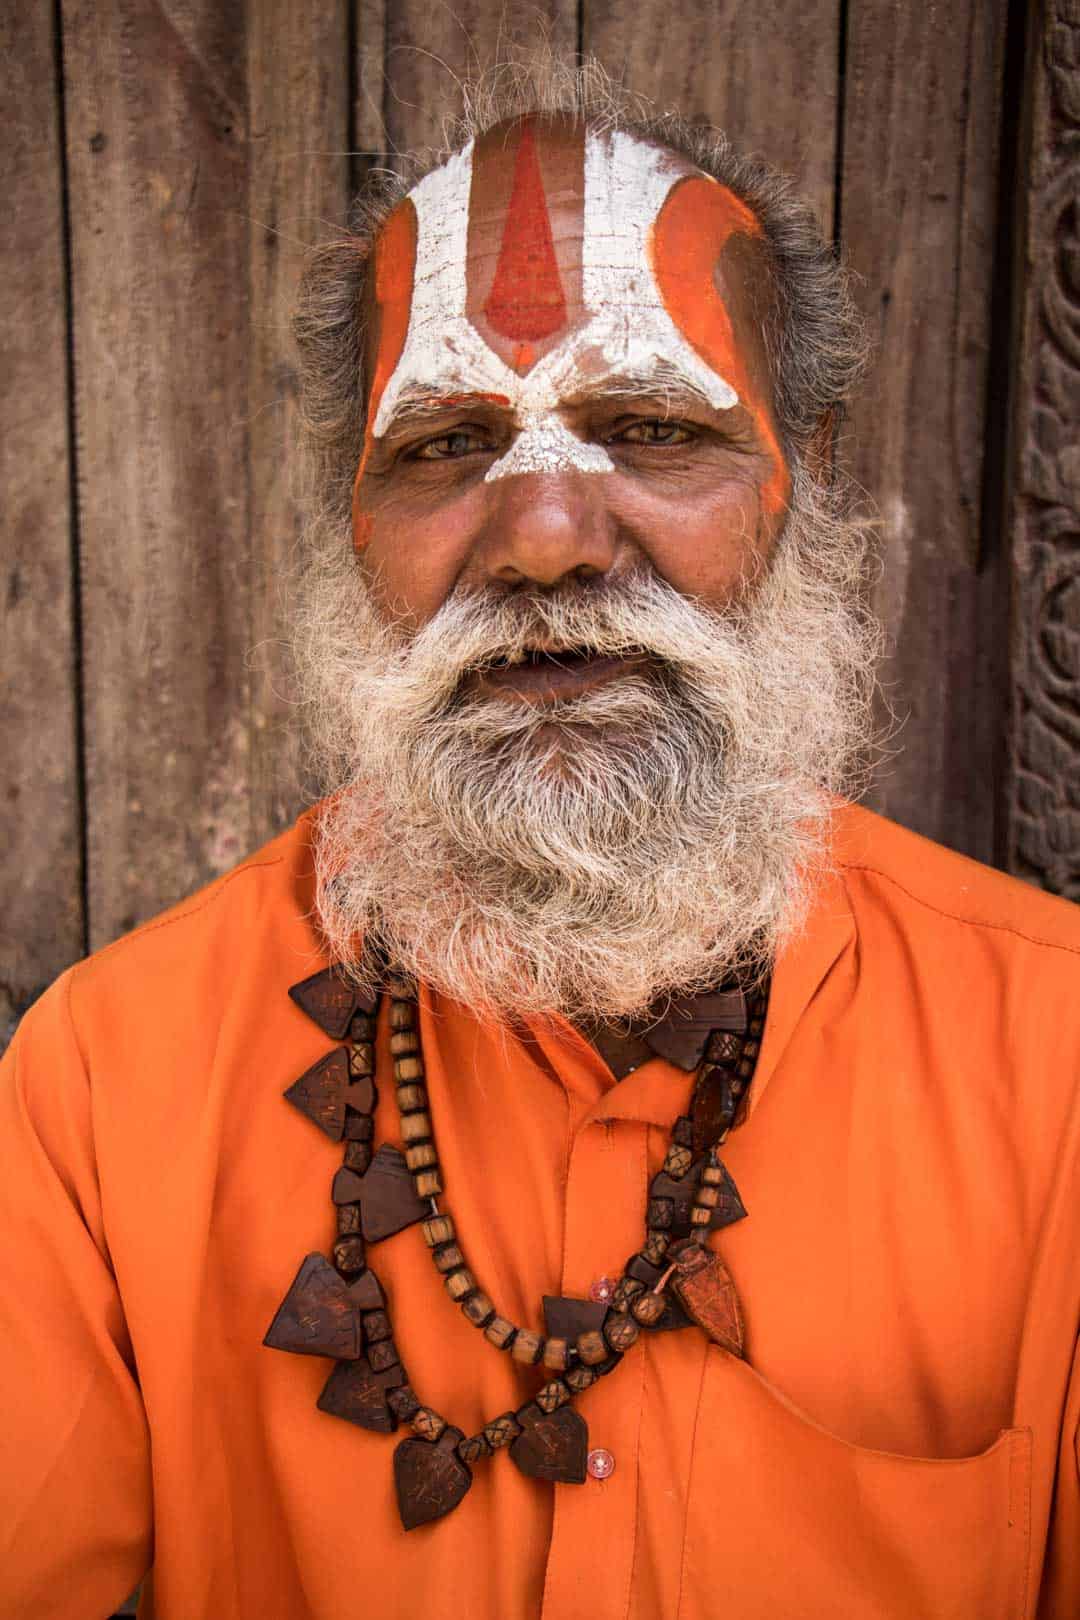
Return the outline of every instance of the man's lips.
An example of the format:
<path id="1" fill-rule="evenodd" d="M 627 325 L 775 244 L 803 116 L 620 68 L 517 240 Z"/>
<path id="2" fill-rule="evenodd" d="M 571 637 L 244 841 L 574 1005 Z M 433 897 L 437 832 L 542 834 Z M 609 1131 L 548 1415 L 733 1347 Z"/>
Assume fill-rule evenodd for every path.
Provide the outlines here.
<path id="1" fill-rule="evenodd" d="M 462 690 L 470 695 L 492 697 L 539 706 L 570 700 L 623 675 L 640 673 L 651 663 L 650 656 L 644 653 L 630 653 L 623 655 L 597 655 L 569 651 L 535 654 L 523 663 L 498 665 L 471 672 L 463 681 Z"/>

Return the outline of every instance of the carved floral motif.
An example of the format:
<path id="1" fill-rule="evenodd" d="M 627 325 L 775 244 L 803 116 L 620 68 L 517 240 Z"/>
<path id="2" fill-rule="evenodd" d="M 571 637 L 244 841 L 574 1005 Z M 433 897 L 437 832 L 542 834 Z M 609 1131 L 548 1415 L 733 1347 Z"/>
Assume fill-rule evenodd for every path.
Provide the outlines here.
<path id="1" fill-rule="evenodd" d="M 1017 404 L 1019 435 L 1015 520 L 1014 763 L 1009 852 L 1012 869 L 1048 888 L 1080 901 L 1080 0 L 1047 0 L 1041 62 L 1036 64 L 1028 236 L 1028 269 Z"/>

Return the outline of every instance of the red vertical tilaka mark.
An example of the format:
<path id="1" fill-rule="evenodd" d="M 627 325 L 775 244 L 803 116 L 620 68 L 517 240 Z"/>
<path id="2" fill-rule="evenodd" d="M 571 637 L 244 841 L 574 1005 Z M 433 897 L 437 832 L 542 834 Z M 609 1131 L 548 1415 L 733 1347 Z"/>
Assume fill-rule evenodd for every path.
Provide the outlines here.
<path id="1" fill-rule="evenodd" d="M 363 447 L 353 489 L 352 506 L 353 547 L 360 551 L 369 538 L 371 523 L 360 502 L 361 484 L 372 443 L 374 424 L 382 396 L 402 354 L 408 333 L 414 279 L 417 242 L 417 218 L 414 205 L 407 197 L 390 215 L 379 233 L 375 248 L 374 288 L 378 330 L 371 385 L 366 405 L 366 427 Z"/>
<path id="2" fill-rule="evenodd" d="M 735 232 L 759 238 L 763 231 L 754 213 L 727 188 L 705 176 L 694 176 L 675 184 L 664 203 L 651 233 L 650 251 L 657 286 L 671 319 L 703 360 L 736 390 L 741 403 L 751 414 L 774 466 L 762 490 L 762 502 L 769 512 L 783 509 L 791 489 L 788 471 L 767 404 L 756 388 L 733 331 L 730 316 L 714 280 L 714 272 L 727 241 Z"/>
<path id="3" fill-rule="evenodd" d="M 565 298 L 554 248 L 542 174 L 532 130 L 526 125 L 522 130 L 516 155 L 513 183 L 494 278 L 483 312 L 495 332 L 526 347 L 556 334 L 567 322 Z"/>

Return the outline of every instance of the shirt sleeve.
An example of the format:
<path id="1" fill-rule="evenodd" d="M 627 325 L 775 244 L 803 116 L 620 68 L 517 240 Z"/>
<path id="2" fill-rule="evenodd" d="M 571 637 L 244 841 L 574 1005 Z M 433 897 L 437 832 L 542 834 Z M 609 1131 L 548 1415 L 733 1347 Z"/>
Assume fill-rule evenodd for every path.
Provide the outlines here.
<path id="1" fill-rule="evenodd" d="M 110 1264 L 95 1160 L 91 1087 L 70 1015 L 70 972 L 57 982 L 26 1015 L 0 1069 L 0 1620 L 91 1620 L 111 1614 L 143 1577 L 151 1559 L 152 1505 L 149 1441 L 123 1310 Z"/>

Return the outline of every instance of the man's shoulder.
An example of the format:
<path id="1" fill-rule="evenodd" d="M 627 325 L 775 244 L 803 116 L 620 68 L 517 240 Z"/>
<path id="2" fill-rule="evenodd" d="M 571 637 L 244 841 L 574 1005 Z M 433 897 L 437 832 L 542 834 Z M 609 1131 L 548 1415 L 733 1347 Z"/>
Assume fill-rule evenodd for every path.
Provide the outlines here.
<path id="1" fill-rule="evenodd" d="M 70 972 L 72 992 L 76 1000 L 117 992 L 141 995 L 158 989 L 163 994 L 182 998 L 185 985 L 198 982 L 205 993 L 216 977 L 220 989 L 240 974 L 244 958 L 263 957 L 276 943 L 297 960 L 296 979 L 318 950 L 311 923 L 313 876 L 310 845 L 312 814 L 309 810 L 290 827 L 199 890 L 82 960 Z"/>
<path id="2" fill-rule="evenodd" d="M 860 806 L 849 805 L 837 815 L 835 856 L 855 911 L 882 908 L 911 919 L 914 926 L 931 927 L 954 938 L 965 933 L 987 940 L 996 935 L 1002 950 L 1034 948 L 1051 954 L 1068 953 L 1080 969 L 1080 906 L 959 853 Z"/>

